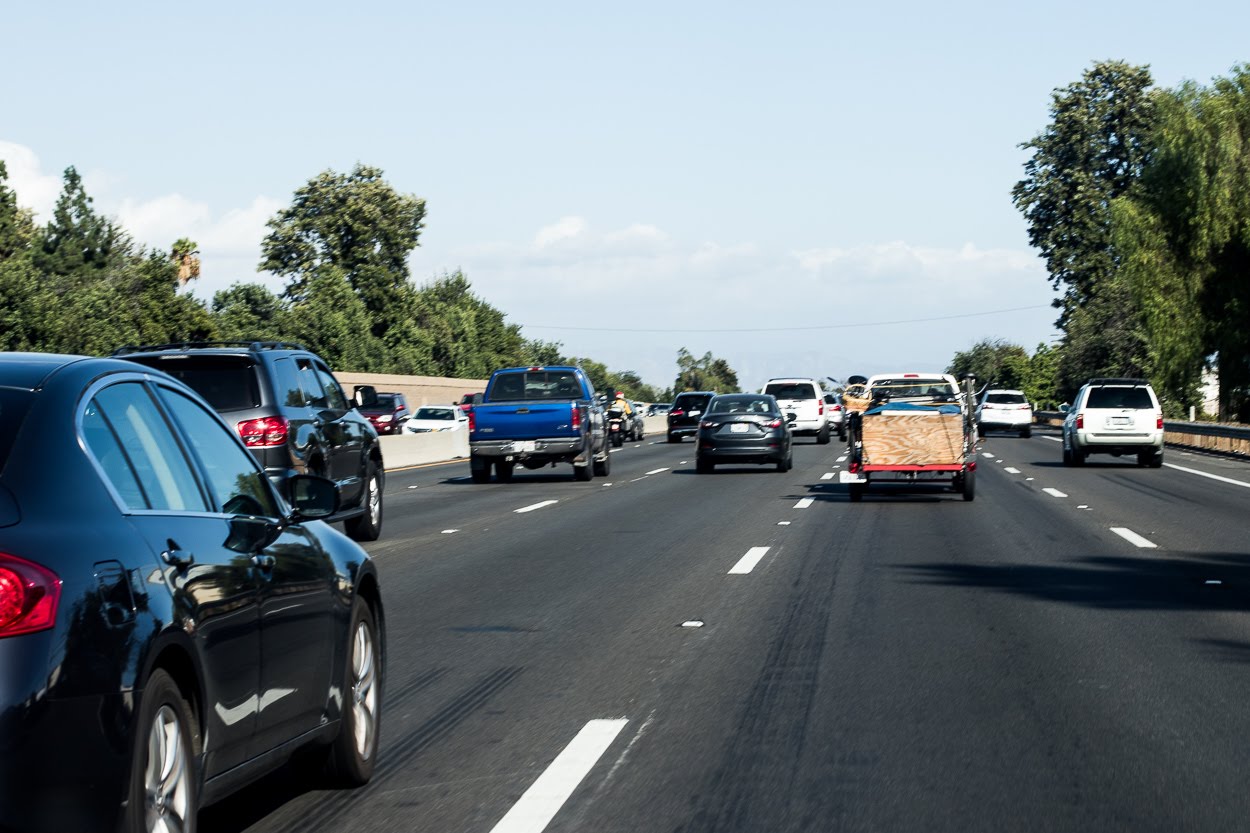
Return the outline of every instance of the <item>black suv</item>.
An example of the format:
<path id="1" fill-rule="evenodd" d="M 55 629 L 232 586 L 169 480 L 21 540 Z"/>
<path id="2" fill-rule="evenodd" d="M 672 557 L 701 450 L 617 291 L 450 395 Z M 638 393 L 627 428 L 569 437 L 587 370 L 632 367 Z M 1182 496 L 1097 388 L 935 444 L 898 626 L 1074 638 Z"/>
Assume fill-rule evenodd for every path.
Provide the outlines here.
<path id="1" fill-rule="evenodd" d="M 698 433 L 702 415 L 707 410 L 708 404 L 715 393 L 710 391 L 687 391 L 677 395 L 667 415 L 667 439 L 670 444 L 680 442 L 685 435 L 694 436 Z"/>
<path id="2" fill-rule="evenodd" d="M 285 496 L 290 475 L 308 473 L 330 478 L 338 484 L 341 498 L 340 511 L 331 520 L 344 522 L 346 532 L 357 541 L 377 540 L 382 526 L 384 473 L 381 445 L 372 423 L 355 409 L 375 406 L 377 395 L 372 386 L 358 386 L 351 402 L 322 359 L 299 345 L 281 342 L 199 342 L 121 347 L 113 355 L 164 371 L 198 392 L 237 432 Z"/>

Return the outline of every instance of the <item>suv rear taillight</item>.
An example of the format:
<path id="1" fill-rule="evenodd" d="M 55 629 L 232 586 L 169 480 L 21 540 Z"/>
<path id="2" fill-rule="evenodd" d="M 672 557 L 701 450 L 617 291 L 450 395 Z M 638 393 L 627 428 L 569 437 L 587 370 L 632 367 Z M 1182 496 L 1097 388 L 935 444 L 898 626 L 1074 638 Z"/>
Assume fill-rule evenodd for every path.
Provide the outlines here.
<path id="1" fill-rule="evenodd" d="M 823 416 L 825 412 L 825 407 L 824 409 L 825 404 L 822 399 L 817 401 L 818 407 L 818 414 Z"/>
<path id="2" fill-rule="evenodd" d="M 52 571 L 22 559 L 0 553 L 0 638 L 36 632 L 51 628 L 55 622 L 62 582 Z"/>
<path id="3" fill-rule="evenodd" d="M 672 417 L 679 417 L 684 415 L 683 409 L 679 408 L 670 411 L 669 416 Z"/>
<path id="4" fill-rule="evenodd" d="M 1156 421 L 1156 429 L 1161 430 L 1164 428 L 1164 421 L 1162 416 L 1157 416 Z"/>
<path id="5" fill-rule="evenodd" d="M 242 421 L 237 425 L 240 436 L 249 448 L 282 446 L 286 444 L 288 436 L 288 421 L 282 417 L 265 417 L 256 419 Z"/>
<path id="6" fill-rule="evenodd" d="M 1084 421 L 1083 414 L 1079 413 L 1076 417 L 1075 424 L 1076 429 L 1083 429 L 1083 423 Z"/>

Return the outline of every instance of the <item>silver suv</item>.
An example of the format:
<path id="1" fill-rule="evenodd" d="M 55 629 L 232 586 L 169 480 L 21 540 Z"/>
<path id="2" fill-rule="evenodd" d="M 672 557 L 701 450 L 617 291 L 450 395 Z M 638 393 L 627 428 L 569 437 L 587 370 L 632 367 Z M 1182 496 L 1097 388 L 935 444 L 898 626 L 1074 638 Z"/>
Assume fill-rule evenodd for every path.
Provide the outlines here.
<path id="1" fill-rule="evenodd" d="M 1162 409 L 1155 393 L 1146 379 L 1120 378 L 1094 378 L 1081 388 L 1071 406 L 1060 406 L 1065 415 L 1063 426 L 1063 463 L 1069 466 L 1082 466 L 1090 453 L 1104 453 L 1116 456 L 1136 454 L 1138 466 L 1161 467 L 1163 460 L 1164 430 Z"/>

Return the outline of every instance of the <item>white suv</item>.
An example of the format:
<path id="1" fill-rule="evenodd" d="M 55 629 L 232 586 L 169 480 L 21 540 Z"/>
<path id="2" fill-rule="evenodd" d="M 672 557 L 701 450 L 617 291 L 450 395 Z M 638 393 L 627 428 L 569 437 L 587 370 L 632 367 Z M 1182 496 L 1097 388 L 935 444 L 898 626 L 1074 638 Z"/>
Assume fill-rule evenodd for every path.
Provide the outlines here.
<path id="1" fill-rule="evenodd" d="M 794 435 L 815 435 L 819 444 L 828 444 L 831 439 L 831 429 L 822 387 L 814 378 L 775 378 L 768 381 L 760 393 L 772 395 L 777 401 L 782 413 L 792 412 L 797 416 L 791 428 Z"/>
<path id="2" fill-rule="evenodd" d="M 1161 467 L 1163 460 L 1164 430 L 1162 410 L 1154 391 L 1146 380 L 1122 378 L 1094 378 L 1081 388 L 1072 406 L 1060 406 L 1065 414 L 1063 429 L 1063 461 L 1065 465 L 1076 466 L 1083 465 L 1089 453 L 1108 453 L 1116 456 L 1136 454 L 1139 466 Z"/>
<path id="3" fill-rule="evenodd" d="M 997 429 L 1017 432 L 1022 439 L 1030 437 L 1033 418 L 1032 408 L 1023 392 L 1018 390 L 993 389 L 986 391 L 977 407 L 976 418 L 979 435 L 984 436 L 987 431 Z"/>

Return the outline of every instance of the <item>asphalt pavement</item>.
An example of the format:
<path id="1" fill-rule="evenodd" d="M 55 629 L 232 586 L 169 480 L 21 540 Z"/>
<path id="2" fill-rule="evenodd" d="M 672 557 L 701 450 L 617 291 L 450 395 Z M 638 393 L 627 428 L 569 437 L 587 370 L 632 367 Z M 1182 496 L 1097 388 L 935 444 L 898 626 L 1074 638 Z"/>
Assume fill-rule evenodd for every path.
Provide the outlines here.
<path id="1" fill-rule="evenodd" d="M 519 833 L 523 831 L 709 831 L 1238 830 L 1248 826 L 1250 795 L 1241 782 L 1250 730 L 1250 550 L 1244 533 L 1250 508 L 1250 463 L 1168 449 L 1162 470 L 1097 456 L 1085 468 L 1063 468 L 1056 435 L 1040 430 L 1029 439 L 989 436 L 982 445 L 975 502 L 936 487 L 904 493 L 871 491 L 857 504 L 836 481 L 845 448 L 798 439 L 792 472 L 743 465 L 697 476 L 691 440 L 675 446 L 653 436 L 613 452 L 611 476 L 579 484 L 568 466 L 517 473 L 511 484 L 472 484 L 466 461 L 388 473 L 383 536 L 370 546 L 383 580 L 388 658 L 380 762 L 372 784 L 357 791 L 329 791 L 292 768 L 201 814 L 205 833 L 324 831 Z"/>

